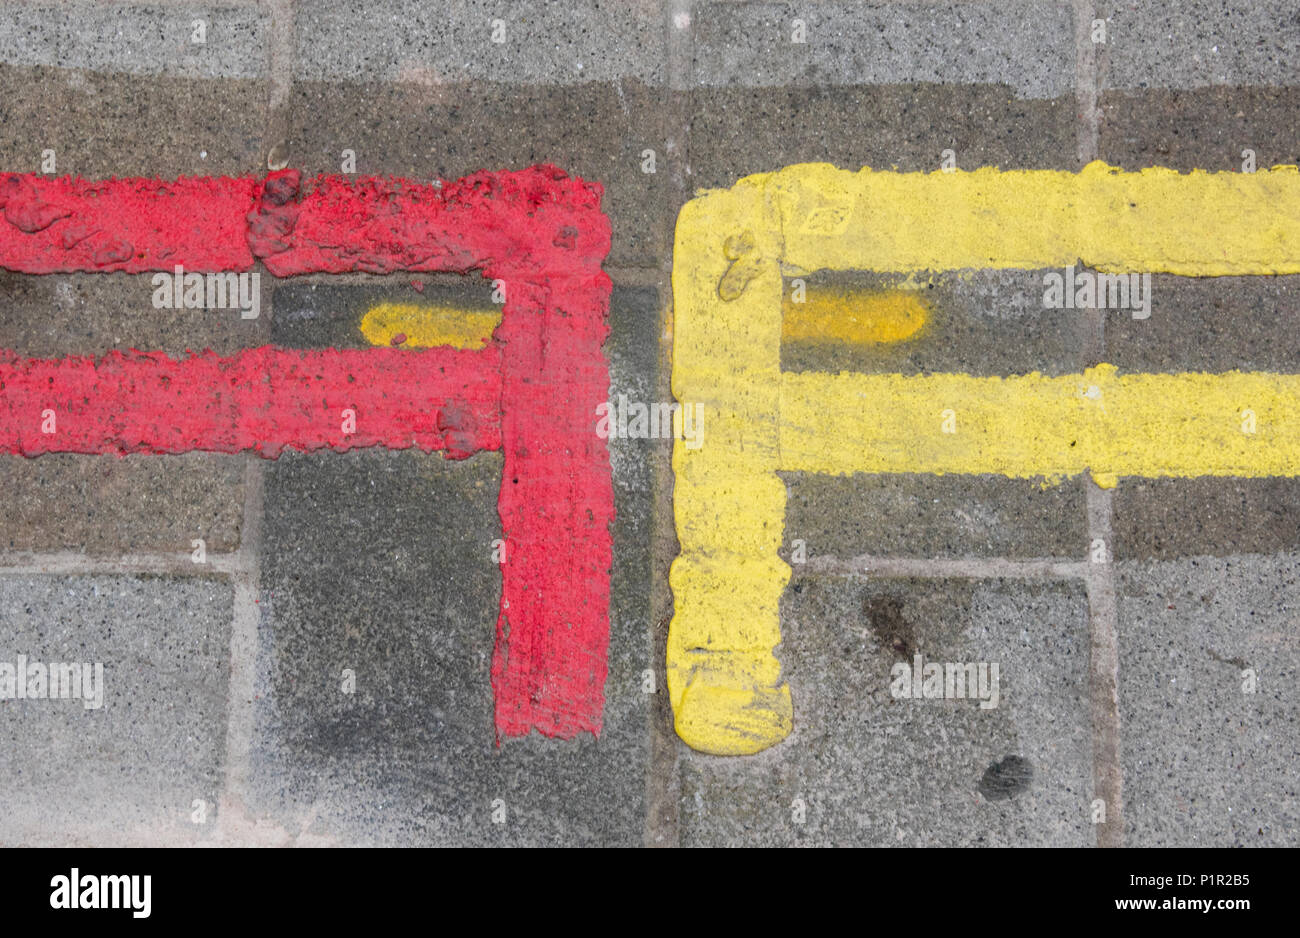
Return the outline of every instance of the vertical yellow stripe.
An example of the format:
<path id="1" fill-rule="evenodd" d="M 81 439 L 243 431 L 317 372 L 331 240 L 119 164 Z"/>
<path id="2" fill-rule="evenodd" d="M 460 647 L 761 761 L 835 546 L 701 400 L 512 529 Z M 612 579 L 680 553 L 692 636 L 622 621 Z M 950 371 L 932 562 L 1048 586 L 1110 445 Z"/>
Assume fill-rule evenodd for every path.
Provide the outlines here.
<path id="1" fill-rule="evenodd" d="M 778 605 L 790 570 L 778 555 L 784 522 L 785 486 L 777 476 L 778 436 L 774 419 L 780 395 L 781 275 L 776 263 L 771 221 L 765 218 L 760 191 L 742 184 L 729 192 L 714 192 L 685 206 L 679 218 L 673 275 L 675 311 L 673 393 L 681 402 L 704 405 L 705 445 L 689 450 L 679 438 L 673 446 L 674 501 L 681 552 L 669 572 L 676 605 L 668 636 L 667 679 L 678 735 L 697 750 L 721 754 L 755 753 L 786 737 L 792 726 L 792 702 L 773 651 L 780 640 Z"/>

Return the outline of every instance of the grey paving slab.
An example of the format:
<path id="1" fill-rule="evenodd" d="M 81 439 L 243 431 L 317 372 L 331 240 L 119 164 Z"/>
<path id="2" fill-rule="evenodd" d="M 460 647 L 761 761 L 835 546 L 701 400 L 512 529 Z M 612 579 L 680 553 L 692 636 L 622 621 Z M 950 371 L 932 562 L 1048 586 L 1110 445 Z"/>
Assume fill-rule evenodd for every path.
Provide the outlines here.
<path id="1" fill-rule="evenodd" d="M 243 319 L 239 309 L 178 309 L 154 308 L 152 274 L 103 274 L 29 275 L 0 270 L 0 347 L 31 357 L 59 357 L 69 355 L 101 355 L 110 350 L 162 351 L 175 358 L 209 349 L 223 356 L 266 343 L 270 337 L 269 314 L 276 279 L 268 274 L 259 274 L 260 306 L 258 319 Z"/>
<path id="2" fill-rule="evenodd" d="M 560 4 L 538 0 L 516 0 L 507 4 L 488 0 L 466 0 L 434 5 L 414 0 L 391 0 L 362 4 L 341 4 L 327 0 L 310 0 L 295 5 L 295 78 L 311 81 L 406 81 L 414 77 L 437 84 L 477 81 L 559 85 L 624 79 L 662 85 L 664 77 L 666 19 L 660 2 L 653 0 L 626 5 L 580 0 Z"/>
<path id="3" fill-rule="evenodd" d="M 1241 172 L 1251 150 L 1257 168 L 1300 163 L 1300 142 L 1296 137 L 1294 116 L 1300 106 L 1300 87 L 1278 85 L 1288 77 L 1280 74 L 1266 84 L 1246 86 L 1215 85 L 1208 87 L 1103 91 L 1099 96 L 1099 157 L 1129 170 L 1158 165 L 1186 171 L 1197 168 L 1215 171 Z"/>
<path id="4" fill-rule="evenodd" d="M 1074 26 L 1069 4 L 1048 2 L 1019 4 L 1013 11 L 998 3 L 746 3 L 716 2 L 697 4 L 694 19 L 694 82 L 699 85 L 809 86 L 923 83 L 1005 85 L 1024 98 L 1055 98 L 1073 93 Z M 803 42 L 796 41 L 796 19 L 803 22 Z"/>
<path id="5" fill-rule="evenodd" d="M 43 66 L 0 64 L 0 165 L 12 172 L 42 172 L 44 150 L 54 150 L 56 173 L 95 178 L 122 176 L 236 175 L 259 172 L 266 166 L 262 139 L 269 93 L 263 80 L 229 78 L 192 78 L 168 75 L 130 75 Z"/>
<path id="6" fill-rule="evenodd" d="M 857 556 L 931 558 L 1083 559 L 1088 545 L 1084 483 L 1076 478 L 1052 485 L 990 476 L 874 475 L 828 476 L 804 473 L 782 473 L 788 491 L 782 555 L 789 561 L 795 540 L 801 540 L 808 560 L 827 556 L 846 560 Z"/>
<path id="7" fill-rule="evenodd" d="M 1151 316 L 1139 321 L 1117 310 L 1106 314 L 1106 359 L 1125 372 L 1234 371 L 1300 372 L 1300 338 L 1294 325 L 1300 313 L 1300 276 L 1254 276 L 1199 278 L 1152 274 L 1151 279 Z"/>
<path id="8" fill-rule="evenodd" d="M 32 661 L 102 664 L 102 707 L 86 709 L 83 699 L 10 699 L 0 701 L 0 773 L 5 793 L 5 810 L 0 813 L 0 843 L 7 845 L 156 845 L 201 842 L 211 837 L 224 766 L 232 599 L 229 585 L 220 579 L 149 577 L 0 577 L 0 661 L 15 665 L 20 654 Z"/>
<path id="9" fill-rule="evenodd" d="M 1092 768 L 1087 682 L 1088 634 L 1086 598 L 1081 583 L 947 580 L 854 580 L 808 577 L 794 581 L 783 599 L 781 660 L 795 703 L 795 728 L 788 740 L 753 758 L 706 757 L 680 746 L 682 843 L 693 845 L 1090 845 L 1095 838 L 1090 819 Z M 983 710 L 975 700 L 897 699 L 891 694 L 892 665 L 922 654 L 926 662 L 999 663 L 999 706 Z"/>
<path id="10" fill-rule="evenodd" d="M 231 552 L 240 546 L 244 493 L 244 458 L 203 452 L 163 456 L 137 454 L 124 457 L 58 453 L 31 458 L 0 454 L 0 483 L 6 494 L 0 505 L 0 551 L 76 550 L 98 555 L 160 553 L 192 553 L 194 539 L 203 539 L 206 553 Z"/>
<path id="11" fill-rule="evenodd" d="M 944 149 L 954 149 L 956 165 L 966 170 L 988 165 L 1006 168 L 1076 168 L 1076 107 L 1073 96 L 1038 100 L 1017 99 L 1008 88 L 984 85 L 897 84 L 868 86 L 764 87 L 717 87 L 698 90 L 691 95 L 690 183 L 697 188 L 730 186 L 741 176 L 803 162 L 829 162 L 841 167 L 932 171 L 939 168 Z"/>
<path id="12" fill-rule="evenodd" d="M 1295 846 L 1300 828 L 1300 791 L 1294 767 L 1300 755 L 1300 707 L 1294 690 L 1300 663 L 1293 626 L 1300 597 L 1300 557 L 1294 553 L 1117 564 L 1120 666 L 1119 697 L 1122 723 L 1126 843 L 1136 846 Z M 1255 682 L 1254 693 L 1246 692 L 1251 673 Z"/>
<path id="13" fill-rule="evenodd" d="M 1300 479 L 1275 477 L 1256 479 L 1207 477 L 1184 479 L 1123 479 L 1114 494 L 1113 547 L 1116 559 L 1170 560 L 1203 556 L 1229 557 L 1234 555 L 1269 554 L 1300 549 Z"/>
<path id="14" fill-rule="evenodd" d="M 1217 85 L 1297 85 L 1300 77 L 1294 66 L 1300 46 L 1300 12 L 1291 0 L 1265 0 L 1244 4 L 1221 0 L 1175 0 L 1157 3 L 1127 3 L 1110 0 L 1097 4 L 1097 16 L 1107 20 L 1104 67 L 1098 78 L 1103 88 L 1184 88 Z"/>
<path id="15" fill-rule="evenodd" d="M 13 65 L 46 66 L 143 75 L 166 74 L 197 78 L 255 78 L 265 73 L 270 16 L 266 10 L 253 3 L 192 4 L 178 3 L 117 4 L 70 0 L 58 3 L 6 2 L 0 24 L 0 62 Z M 194 24 L 203 22 L 201 33 Z"/>

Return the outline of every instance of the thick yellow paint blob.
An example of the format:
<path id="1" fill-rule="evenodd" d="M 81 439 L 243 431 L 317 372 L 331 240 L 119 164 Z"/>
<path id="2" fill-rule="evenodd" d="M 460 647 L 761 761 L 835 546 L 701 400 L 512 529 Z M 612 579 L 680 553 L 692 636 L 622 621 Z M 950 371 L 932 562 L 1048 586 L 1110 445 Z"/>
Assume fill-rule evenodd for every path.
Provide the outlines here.
<path id="1" fill-rule="evenodd" d="M 903 290 L 870 291 L 841 286 L 810 285 L 805 287 L 801 303 L 797 293 L 788 289 L 784 297 L 782 337 L 784 341 L 812 343 L 830 342 L 859 345 L 893 343 L 912 338 L 923 329 L 929 317 L 929 307 L 916 292 Z"/>
<path id="2" fill-rule="evenodd" d="M 866 270 L 922 275 L 927 271 L 1062 267 L 1079 262 L 1108 273 L 1157 272 L 1194 276 L 1300 273 L 1300 173 L 1292 166 L 1249 174 L 1148 170 L 1129 174 L 1095 161 L 1080 171 L 1001 171 L 907 174 L 804 165 L 742 179 L 731 189 L 705 192 L 682 208 L 677 224 L 673 270 L 674 324 L 673 394 L 681 401 L 706 405 L 707 443 L 696 450 L 674 443 L 674 507 L 681 552 L 670 572 L 675 607 L 667 647 L 668 686 L 678 734 L 690 747 L 715 754 L 753 754 L 779 742 L 793 730 L 793 706 L 774 651 L 781 641 L 778 604 L 791 570 L 781 558 L 786 490 L 776 471 L 855 472 L 964 472 L 1057 478 L 1090 470 L 1099 483 L 1112 486 L 1121 475 L 1300 475 L 1300 376 L 1260 374 L 1119 375 L 1108 365 L 1062 378 L 1012 377 L 781 374 L 782 270 Z M 906 329 L 809 320 L 795 328 L 882 342 Z"/>
<path id="3" fill-rule="evenodd" d="M 361 320 L 360 327 L 362 333 L 371 344 L 385 346 L 393 344 L 394 337 L 405 336 L 398 345 L 407 348 L 421 348 L 448 346 L 464 349 L 480 349 L 486 346 L 501 318 L 499 311 L 461 309 L 441 306 L 391 303 L 385 302 L 372 307 Z"/>

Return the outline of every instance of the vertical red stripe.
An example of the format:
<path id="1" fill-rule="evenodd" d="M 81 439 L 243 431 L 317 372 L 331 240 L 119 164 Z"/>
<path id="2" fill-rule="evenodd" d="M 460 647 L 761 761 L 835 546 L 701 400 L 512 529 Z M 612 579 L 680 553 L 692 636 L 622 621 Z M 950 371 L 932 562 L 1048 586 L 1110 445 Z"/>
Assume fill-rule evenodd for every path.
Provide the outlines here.
<path id="1" fill-rule="evenodd" d="M 520 735 L 535 727 L 544 734 L 568 738 L 583 730 L 599 733 L 607 668 L 609 591 L 612 545 L 608 527 L 614 516 L 612 481 L 607 447 L 595 432 L 595 406 L 608 398 L 608 368 L 600 349 L 608 330 L 603 315 L 610 289 L 609 279 L 603 274 L 552 280 L 545 285 L 511 284 L 502 325 L 504 343 L 502 428 L 504 463 L 499 509 L 508 552 L 492 675 L 496 698 L 496 722 L 498 735 Z"/>

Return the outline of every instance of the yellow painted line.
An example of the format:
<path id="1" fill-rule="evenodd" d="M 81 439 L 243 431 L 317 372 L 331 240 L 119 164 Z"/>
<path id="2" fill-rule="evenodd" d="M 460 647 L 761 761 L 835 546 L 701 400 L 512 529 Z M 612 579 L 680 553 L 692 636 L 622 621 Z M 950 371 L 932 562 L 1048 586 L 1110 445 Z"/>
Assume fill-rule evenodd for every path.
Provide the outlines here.
<path id="1" fill-rule="evenodd" d="M 825 472 L 896 471 L 993 472 L 1011 475 L 1064 475 L 1091 468 L 1108 484 L 1118 475 L 1297 474 L 1296 377 L 1271 375 L 1118 375 L 1106 365 L 1068 378 L 1013 378 L 781 375 L 783 279 L 819 270 L 868 270 L 909 273 L 972 268 L 1057 268 L 1080 262 L 1109 273 L 1162 272 L 1191 276 L 1300 273 L 1300 175 L 1293 166 L 1246 174 L 1150 170 L 1127 174 L 1095 162 L 1079 173 L 1033 171 L 912 174 L 845 171 L 809 164 L 741 179 L 732 189 L 707 191 L 683 207 L 676 229 L 673 275 L 674 327 L 673 393 L 681 402 L 703 404 L 708 423 L 705 446 L 692 450 L 674 442 L 674 509 L 681 552 L 670 573 L 675 607 L 667 647 L 668 687 L 678 733 L 693 749 L 720 754 L 756 753 L 786 738 L 793 725 L 793 703 L 778 662 L 779 601 L 791 571 L 776 552 L 782 542 L 786 493 L 778 469 L 801 468 Z"/>
<path id="2" fill-rule="evenodd" d="M 782 260 L 787 266 L 806 269 L 910 271 L 998 268 L 1056 268 L 1079 262 L 1106 272 L 1163 272 L 1193 276 L 1300 273 L 1300 174 L 1294 166 L 1285 166 L 1251 173 L 1182 173 L 1161 167 L 1126 173 L 1097 161 L 1078 172 L 984 168 L 969 172 L 898 173 L 867 170 L 848 172 L 821 163 L 797 166 L 750 180 L 777 200 L 784 238 Z"/>
<path id="3" fill-rule="evenodd" d="M 801 301 L 788 289 L 784 297 L 782 337 L 784 341 L 811 343 L 878 344 L 899 342 L 915 337 L 925 326 L 929 318 L 929 306 L 915 291 L 901 290 L 868 291 L 845 286 L 807 285 Z"/>
<path id="4" fill-rule="evenodd" d="M 480 349 L 486 346 L 501 318 L 500 311 L 471 310 L 424 304 L 406 304 L 383 302 L 369 309 L 361 321 L 360 328 L 367 341 L 374 345 L 387 346 L 393 344 L 394 337 L 405 336 L 399 346 L 407 348 L 421 348 L 448 346 L 464 349 Z"/>
<path id="5" fill-rule="evenodd" d="M 1037 374 L 1004 378 L 948 374 L 924 376 L 794 373 L 783 374 L 780 431 L 780 469 L 818 473 L 950 473 L 1059 478 L 1090 470 L 1100 481 L 1112 483 L 1117 477 L 1292 476 L 1300 474 L 1300 376 L 1263 373 L 1118 374 L 1113 365 L 1102 365 L 1079 374 L 1048 378 Z"/>

